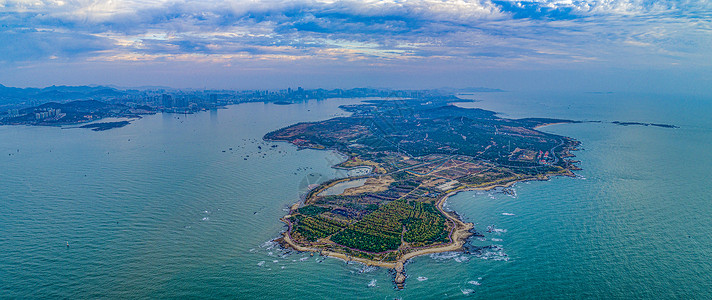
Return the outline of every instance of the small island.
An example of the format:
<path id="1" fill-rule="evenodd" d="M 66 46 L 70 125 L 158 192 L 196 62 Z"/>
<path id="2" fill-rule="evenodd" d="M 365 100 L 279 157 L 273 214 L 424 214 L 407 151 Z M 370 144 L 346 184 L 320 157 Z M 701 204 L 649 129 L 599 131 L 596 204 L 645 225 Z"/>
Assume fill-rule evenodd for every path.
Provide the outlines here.
<path id="1" fill-rule="evenodd" d="M 103 131 L 115 128 L 120 128 L 130 124 L 129 121 L 119 121 L 115 122 L 105 122 L 93 123 L 80 126 L 78 127 L 81 128 L 88 128 L 93 130 L 94 131 Z"/>
<path id="2" fill-rule="evenodd" d="M 393 100 L 371 100 L 362 104 L 341 106 L 352 116 L 335 118 L 319 122 L 298 123 L 266 134 L 264 140 L 289 142 L 301 148 L 335 150 L 349 158 L 334 167 L 344 169 L 367 168 L 371 171 L 366 175 L 330 180 L 314 188 L 281 219 L 289 227 L 278 240 L 282 245 L 300 251 L 310 251 L 347 260 L 394 269 L 394 282 L 401 289 L 405 281 L 404 261 L 419 255 L 462 249 L 466 239 L 476 233 L 473 224 L 464 222 L 454 213 L 443 210 L 442 206 L 448 197 L 460 191 L 506 187 L 524 180 L 545 180 L 554 175 L 574 176 L 572 170 L 578 169 L 570 159 L 579 142 L 571 138 L 537 131 L 539 127 L 552 124 L 575 122 L 570 120 L 536 118 L 508 119 L 499 117 L 493 112 L 480 109 L 466 109 L 451 104 L 457 100 L 450 97 L 425 99 Z"/>
<path id="3" fill-rule="evenodd" d="M 658 123 L 652 123 L 634 122 L 630 122 L 614 121 L 610 123 L 623 126 L 639 125 L 640 126 L 652 126 L 666 128 L 674 128 L 672 129 L 679 128 L 679 127 L 675 125 Z"/>

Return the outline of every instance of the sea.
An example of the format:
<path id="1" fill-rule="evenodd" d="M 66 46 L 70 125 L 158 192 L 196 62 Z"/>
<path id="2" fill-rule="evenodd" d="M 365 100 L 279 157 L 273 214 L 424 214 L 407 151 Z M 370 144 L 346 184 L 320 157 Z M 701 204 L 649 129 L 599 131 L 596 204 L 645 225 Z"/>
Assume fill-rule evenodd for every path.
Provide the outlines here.
<path id="1" fill-rule="evenodd" d="M 460 193 L 448 199 L 444 208 L 455 211 L 485 236 L 470 240 L 471 253 L 453 252 L 416 257 L 406 264 L 407 280 L 404 290 L 395 289 L 389 270 L 282 249 L 272 241 L 286 229 L 280 219 L 311 187 L 326 180 L 353 175 L 330 167 L 345 158 L 331 151 L 301 150 L 287 143 L 262 141 L 263 134 L 291 124 L 348 115 L 338 105 L 359 103 L 362 99 L 311 100 L 290 105 L 247 103 L 194 114 L 158 114 L 146 116 L 125 127 L 102 131 L 65 127 L 0 126 L 0 299 L 53 299 L 76 298 L 131 299 L 194 298 L 279 299 L 455 299 L 463 298 L 526 299 L 712 299 L 712 97 L 619 93 L 537 92 L 502 92 L 461 95 L 478 101 L 456 104 L 495 111 L 507 118 L 545 117 L 597 122 L 551 125 L 539 130 L 575 138 L 582 143 L 575 159 L 581 161 L 575 178 L 558 176 L 549 180 L 517 183 L 510 194 L 500 190 Z M 612 121 L 673 124 L 680 128 L 614 125 Z"/>

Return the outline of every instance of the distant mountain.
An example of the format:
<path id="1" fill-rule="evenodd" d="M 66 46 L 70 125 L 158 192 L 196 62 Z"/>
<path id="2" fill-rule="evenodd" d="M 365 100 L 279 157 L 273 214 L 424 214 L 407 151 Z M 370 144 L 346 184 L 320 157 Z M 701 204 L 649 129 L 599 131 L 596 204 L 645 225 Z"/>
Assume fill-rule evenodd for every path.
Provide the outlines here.
<path id="1" fill-rule="evenodd" d="M 8 87 L 0 84 L 0 96 L 31 96 L 41 94 L 89 94 L 101 91 L 113 91 L 118 92 L 119 90 L 115 88 L 104 86 L 55 86 L 55 85 L 43 88 L 26 88 Z"/>
<path id="2" fill-rule="evenodd" d="M 165 86 L 152 86 L 148 85 L 142 86 L 129 87 L 114 85 L 107 85 L 104 87 L 112 88 L 118 90 L 135 90 L 139 91 L 150 90 L 158 90 L 173 91 L 177 91 L 181 89 Z M 92 86 L 97 86 L 95 85 L 89 85 Z"/>
<path id="3" fill-rule="evenodd" d="M 0 109 L 26 107 L 40 103 L 55 101 L 63 102 L 75 100 L 105 100 L 122 96 L 127 94 L 127 92 L 112 87 L 102 86 L 51 86 L 43 88 L 24 88 L 8 87 L 0 84 Z"/>
<path id="4" fill-rule="evenodd" d="M 48 108 L 57 109 L 61 109 L 66 112 L 93 112 L 102 110 L 115 109 L 125 110 L 129 108 L 125 105 L 117 104 L 111 104 L 99 101 L 93 100 L 79 100 L 65 103 L 49 102 L 36 107 L 37 108 L 29 108 L 25 111 L 33 111 L 39 109 Z"/>
<path id="5" fill-rule="evenodd" d="M 0 85 L 0 98 L 4 97 L 2 96 L 9 97 L 20 97 L 30 93 L 37 93 L 41 90 L 34 88 L 25 88 L 27 89 L 12 87 L 7 87 L 1 84 Z"/>

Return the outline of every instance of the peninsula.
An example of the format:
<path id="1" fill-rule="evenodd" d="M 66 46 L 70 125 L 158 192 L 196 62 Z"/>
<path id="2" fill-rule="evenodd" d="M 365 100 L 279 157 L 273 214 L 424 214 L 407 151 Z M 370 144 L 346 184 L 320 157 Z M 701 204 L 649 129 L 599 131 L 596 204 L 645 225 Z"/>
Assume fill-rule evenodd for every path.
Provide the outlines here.
<path id="1" fill-rule="evenodd" d="M 415 256 L 461 249 L 468 237 L 475 233 L 473 224 L 463 222 L 455 213 L 442 210 L 444 200 L 459 191 L 509 186 L 516 182 L 528 180 L 544 180 L 553 175 L 572 176 L 577 168 L 569 158 L 580 142 L 567 137 L 541 132 L 536 129 L 547 124 L 575 122 L 570 120 L 532 118 L 520 119 L 501 118 L 493 112 L 480 109 L 466 109 L 451 104 L 457 100 L 449 97 L 425 99 L 375 100 L 340 107 L 353 115 L 317 122 L 299 123 L 265 134 L 265 140 L 289 142 L 301 148 L 335 150 L 347 156 L 347 160 L 334 167 L 344 169 L 367 168 L 371 171 L 366 175 L 330 180 L 314 188 L 281 219 L 289 226 L 278 241 L 284 246 L 300 251 L 311 251 L 334 257 L 395 269 L 395 283 L 402 289 L 405 279 L 403 262 Z"/>
<path id="2" fill-rule="evenodd" d="M 50 102 L 37 106 L 20 109 L 16 109 L 7 114 L 5 118 L 0 119 L 0 125 L 21 125 L 44 126 L 52 126 L 75 125 L 100 120 L 106 118 L 139 118 L 143 115 L 156 113 L 156 109 L 146 106 L 139 106 L 131 107 L 121 104 L 113 104 L 95 100 L 77 100 L 64 103 Z M 125 126 L 129 124 L 128 120 L 127 121 L 109 122 L 83 125 L 79 128 L 90 128 L 96 131 L 101 131 Z"/>

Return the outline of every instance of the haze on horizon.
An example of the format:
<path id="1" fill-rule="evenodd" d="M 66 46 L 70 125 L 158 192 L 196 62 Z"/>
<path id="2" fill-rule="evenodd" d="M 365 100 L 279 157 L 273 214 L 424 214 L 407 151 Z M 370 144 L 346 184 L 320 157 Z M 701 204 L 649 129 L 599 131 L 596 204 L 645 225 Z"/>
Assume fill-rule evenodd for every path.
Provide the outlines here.
<path id="1" fill-rule="evenodd" d="M 109 84 L 123 86 L 168 86 L 182 88 L 220 88 L 233 89 L 282 88 L 288 86 L 339 88 L 366 86 L 420 89 L 424 88 L 485 86 L 510 90 L 641 91 L 663 93 L 691 93 L 709 95 L 712 91 L 712 2 L 703 0 L 676 1 L 620 0 L 579 1 L 569 0 L 494 1 L 490 0 L 354 1 L 306 0 L 282 1 L 56 1 L 48 0 L 30 1 L 0 0 L 0 83 L 7 86 L 30 87 L 59 85 Z"/>

